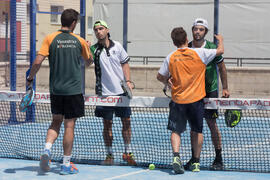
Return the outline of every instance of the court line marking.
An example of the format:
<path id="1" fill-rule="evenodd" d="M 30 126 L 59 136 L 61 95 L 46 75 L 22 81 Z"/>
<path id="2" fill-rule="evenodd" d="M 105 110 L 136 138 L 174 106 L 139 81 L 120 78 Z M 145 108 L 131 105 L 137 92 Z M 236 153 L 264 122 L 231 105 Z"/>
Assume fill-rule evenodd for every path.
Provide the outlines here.
<path id="1" fill-rule="evenodd" d="M 119 175 L 120 176 L 115 176 L 110 178 L 106 178 L 103 180 L 111 180 L 119 178 L 128 176 L 141 173 L 146 172 L 151 170 L 147 169 L 146 170 L 142 170 L 138 171 L 125 174 Z"/>

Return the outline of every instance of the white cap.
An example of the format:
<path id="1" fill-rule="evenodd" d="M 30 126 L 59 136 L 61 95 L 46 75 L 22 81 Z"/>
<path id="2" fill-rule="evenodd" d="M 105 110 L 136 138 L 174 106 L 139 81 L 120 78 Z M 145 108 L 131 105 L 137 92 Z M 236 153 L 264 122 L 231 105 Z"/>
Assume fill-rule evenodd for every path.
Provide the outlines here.
<path id="1" fill-rule="evenodd" d="M 203 26 L 208 29 L 208 24 L 207 20 L 206 20 L 202 18 L 198 18 L 194 21 L 193 26 L 193 27 L 199 25 Z"/>

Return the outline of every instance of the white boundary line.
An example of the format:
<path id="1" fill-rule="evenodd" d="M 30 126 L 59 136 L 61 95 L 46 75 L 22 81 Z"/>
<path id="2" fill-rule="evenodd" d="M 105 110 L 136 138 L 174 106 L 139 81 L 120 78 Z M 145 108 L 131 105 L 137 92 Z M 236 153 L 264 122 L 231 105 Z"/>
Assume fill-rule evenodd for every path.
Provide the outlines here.
<path id="1" fill-rule="evenodd" d="M 146 172 L 151 170 L 147 169 L 146 170 L 142 170 L 138 171 L 125 174 L 117 176 L 115 176 L 110 178 L 106 178 L 103 180 L 109 180 L 118 179 L 119 178 L 128 176 L 141 173 Z"/>

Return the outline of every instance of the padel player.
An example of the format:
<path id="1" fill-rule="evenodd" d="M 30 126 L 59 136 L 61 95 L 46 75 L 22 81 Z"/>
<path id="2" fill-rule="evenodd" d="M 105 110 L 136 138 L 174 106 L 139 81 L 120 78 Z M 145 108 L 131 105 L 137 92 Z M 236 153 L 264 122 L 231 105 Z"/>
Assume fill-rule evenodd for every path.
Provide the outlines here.
<path id="1" fill-rule="evenodd" d="M 219 44 L 217 49 L 203 49 L 205 48 L 192 49 L 188 48 L 188 41 L 186 31 L 181 27 L 172 29 L 171 36 L 173 43 L 178 49 L 169 54 L 163 63 L 157 75 L 157 79 L 167 85 L 170 76 L 172 99 L 169 105 L 169 109 L 170 109 L 167 128 L 172 131 L 171 136 L 171 143 L 174 157 L 172 166 L 176 174 L 180 174 L 184 173 L 184 168 L 181 162 L 179 153 L 181 141 L 181 135 L 186 129 L 187 120 L 194 134 L 194 156 L 195 158 L 191 165 L 193 173 L 200 171 L 200 154 L 203 142 L 203 133 L 202 135 L 203 124 L 204 104 L 203 99 L 206 95 L 205 90 L 205 75 L 206 65 L 210 62 L 217 56 L 223 54 L 224 50 L 223 43 L 223 39 L 221 35 L 216 35 L 217 40 L 219 40 Z"/>
<path id="2" fill-rule="evenodd" d="M 77 118 L 84 116 L 84 98 L 82 92 L 81 61 L 82 56 L 85 60 L 86 66 L 89 66 L 93 61 L 89 46 L 91 44 L 73 33 L 79 18 L 79 13 L 73 9 L 65 9 L 61 16 L 61 21 L 62 27 L 58 31 L 46 36 L 31 69 L 30 74 L 26 80 L 31 82 L 40 68 L 41 64 L 47 56 L 49 60 L 50 72 L 50 88 L 51 110 L 53 115 L 53 119 L 47 133 L 46 142 L 43 154 L 41 155 L 40 168 L 45 171 L 50 171 L 50 164 L 51 148 L 58 136 L 62 122 L 64 121 L 64 129 L 63 146 L 64 154 L 60 174 L 65 175 L 78 173 L 78 169 L 70 162 L 72 149 L 73 145 L 75 122 Z"/>
<path id="3" fill-rule="evenodd" d="M 116 41 L 110 39 L 110 35 L 108 26 L 105 21 L 100 20 L 95 22 L 93 27 L 96 37 L 98 41 L 95 45 L 91 46 L 91 50 L 94 57 L 96 80 L 96 94 L 99 96 L 114 96 L 125 95 L 120 83 L 122 80 L 126 80 L 127 85 L 131 91 L 132 85 L 130 79 L 130 68 L 128 63 L 130 59 L 128 55 L 120 43 Z M 113 152 L 112 148 L 113 136 L 112 132 L 113 114 L 115 113 L 116 116 L 121 118 L 122 124 L 122 134 L 124 142 L 124 146 L 123 160 L 127 162 L 130 165 L 136 165 L 133 154 L 131 151 L 130 142 L 131 144 L 131 107 L 119 107 L 97 106 L 95 112 L 95 116 L 103 118 L 103 136 L 106 148 L 107 154 L 103 164 L 109 165 L 113 164 L 114 160 Z"/>
<path id="4" fill-rule="evenodd" d="M 230 95 L 228 90 L 227 77 L 227 73 L 225 64 L 222 56 L 217 56 L 214 60 L 207 65 L 206 70 L 205 78 L 206 98 L 218 98 L 218 69 L 222 84 L 222 96 L 228 98 Z M 222 151 L 221 142 L 221 134 L 219 130 L 216 121 L 217 116 L 218 118 L 218 111 L 215 109 L 205 109 L 204 117 L 205 117 L 207 123 L 211 133 L 211 137 L 213 145 L 214 145 L 215 149 L 216 156 L 210 168 L 214 170 L 219 170 L 223 169 L 223 164 L 221 152 Z M 213 43 L 205 39 L 205 37 L 208 31 L 208 23 L 205 19 L 197 18 L 194 22 L 192 28 L 193 40 L 188 45 L 189 47 L 194 48 L 199 48 L 216 49 L 216 45 Z M 194 157 L 194 151 L 192 146 L 192 157 L 188 163 L 184 166 L 186 170 L 190 170 Z M 191 144 L 193 144 L 193 134 L 191 130 Z"/>

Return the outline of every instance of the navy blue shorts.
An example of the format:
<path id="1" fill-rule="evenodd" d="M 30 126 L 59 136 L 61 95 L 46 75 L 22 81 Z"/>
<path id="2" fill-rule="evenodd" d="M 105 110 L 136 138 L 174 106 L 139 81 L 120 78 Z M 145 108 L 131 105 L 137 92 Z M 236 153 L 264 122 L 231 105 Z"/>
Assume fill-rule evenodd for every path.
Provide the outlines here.
<path id="1" fill-rule="evenodd" d="M 105 120 L 111 120 L 113 119 L 113 115 L 114 113 L 116 117 L 125 118 L 130 118 L 131 114 L 131 108 L 129 107 L 125 107 L 109 106 L 96 106 L 95 112 L 95 116 L 97 117 L 101 117 Z M 126 94 L 124 93 L 119 95 L 117 96 L 126 96 Z"/>
<path id="2" fill-rule="evenodd" d="M 205 109 L 204 116 L 205 119 L 214 119 L 218 118 L 218 110 L 216 109 Z M 217 90 L 212 92 L 206 93 L 205 99 L 206 98 L 218 98 L 218 92 Z"/>
<path id="3" fill-rule="evenodd" d="M 84 98 L 82 94 L 74 95 L 56 95 L 50 94 L 51 106 L 51 110 L 52 114 L 59 114 L 63 115 L 65 119 L 79 118 L 80 117 L 84 116 L 85 111 L 84 108 Z"/>
<path id="4" fill-rule="evenodd" d="M 126 118 L 130 118 L 131 114 L 131 108 L 129 107 L 120 107 L 112 106 L 114 107 L 110 106 L 96 106 L 95 112 L 95 116 L 97 117 L 101 117 L 106 120 L 112 120 L 113 118 L 113 116 L 114 112 L 116 117 Z"/>
<path id="5" fill-rule="evenodd" d="M 192 131 L 199 133 L 202 133 L 203 127 L 203 121 L 204 107 L 204 103 L 203 99 L 196 102 L 188 104 L 178 104 L 172 101 L 170 102 L 169 107 L 170 108 L 169 115 L 168 126 L 166 127 L 170 130 L 179 134 L 183 133 L 186 129 L 187 120 L 188 121 Z"/>

